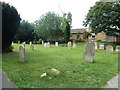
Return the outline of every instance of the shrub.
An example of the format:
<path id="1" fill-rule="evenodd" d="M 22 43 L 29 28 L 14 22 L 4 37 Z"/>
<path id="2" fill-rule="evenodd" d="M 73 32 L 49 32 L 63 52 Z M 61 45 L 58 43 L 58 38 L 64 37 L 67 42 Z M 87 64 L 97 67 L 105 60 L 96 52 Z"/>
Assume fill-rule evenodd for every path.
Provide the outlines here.
<path id="1" fill-rule="evenodd" d="M 6 48 L 2 51 L 5 52 L 12 52 L 13 50 L 13 46 L 10 46 Z"/>

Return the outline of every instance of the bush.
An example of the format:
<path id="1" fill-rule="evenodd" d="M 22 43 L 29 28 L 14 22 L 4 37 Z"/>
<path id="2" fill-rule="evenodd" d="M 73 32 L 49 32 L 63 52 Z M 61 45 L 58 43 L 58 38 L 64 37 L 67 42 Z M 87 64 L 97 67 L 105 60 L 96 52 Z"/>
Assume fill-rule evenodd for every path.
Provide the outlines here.
<path id="1" fill-rule="evenodd" d="M 10 46 L 6 48 L 2 51 L 5 52 L 12 52 L 14 47 L 12 46 Z"/>
<path id="2" fill-rule="evenodd" d="M 11 48 L 8 46 L 10 46 L 14 37 L 14 36 L 18 30 L 20 22 L 20 20 L 21 20 L 19 15 L 18 14 L 17 9 L 16 11 L 15 7 L 9 5 L 8 3 L 0 2 L 0 4 L 1 4 L 3 9 L 2 10 L 2 51 L 6 51 L 4 49 L 8 48 L 6 49 Z"/>

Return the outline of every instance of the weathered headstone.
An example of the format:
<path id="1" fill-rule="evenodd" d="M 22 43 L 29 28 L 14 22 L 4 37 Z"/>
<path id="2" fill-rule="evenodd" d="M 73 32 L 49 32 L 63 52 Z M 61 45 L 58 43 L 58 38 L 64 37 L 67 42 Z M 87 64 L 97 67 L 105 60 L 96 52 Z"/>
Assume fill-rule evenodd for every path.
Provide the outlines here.
<path id="1" fill-rule="evenodd" d="M 76 48 L 76 43 L 73 43 L 73 48 Z"/>
<path id="2" fill-rule="evenodd" d="M 94 62 L 93 57 L 94 59 L 95 46 L 94 42 L 93 41 L 89 41 L 87 42 L 86 42 L 84 50 L 83 60 L 89 62 Z"/>
<path id="3" fill-rule="evenodd" d="M 115 50 L 116 52 L 120 52 L 120 45 L 117 45 Z"/>
<path id="4" fill-rule="evenodd" d="M 99 49 L 103 49 L 104 51 L 104 43 L 102 43 L 99 45 Z"/>
<path id="5" fill-rule="evenodd" d="M 47 45 L 48 48 L 50 48 L 50 42 L 48 42 Z"/>
<path id="6" fill-rule="evenodd" d="M 44 47 L 47 47 L 47 43 L 44 43 Z"/>
<path id="7" fill-rule="evenodd" d="M 32 42 L 30 42 L 30 45 L 32 45 Z"/>
<path id="8" fill-rule="evenodd" d="M 44 45 L 44 41 L 42 39 L 42 45 Z"/>
<path id="9" fill-rule="evenodd" d="M 20 44 L 20 41 L 18 41 L 18 44 Z"/>
<path id="10" fill-rule="evenodd" d="M 33 51 L 34 51 L 34 45 L 32 43 L 30 46 L 30 50 Z"/>
<path id="11" fill-rule="evenodd" d="M 23 45 L 22 44 L 19 48 L 19 56 L 20 62 L 25 62 L 25 49 Z"/>
<path id="12" fill-rule="evenodd" d="M 58 42 L 55 42 L 55 46 L 58 47 Z"/>
<path id="13" fill-rule="evenodd" d="M 68 48 L 71 49 L 71 46 L 72 44 L 69 40 L 68 44 Z"/>
<path id="14" fill-rule="evenodd" d="M 113 46 L 109 45 L 106 47 L 106 51 L 112 53 L 113 51 Z"/>

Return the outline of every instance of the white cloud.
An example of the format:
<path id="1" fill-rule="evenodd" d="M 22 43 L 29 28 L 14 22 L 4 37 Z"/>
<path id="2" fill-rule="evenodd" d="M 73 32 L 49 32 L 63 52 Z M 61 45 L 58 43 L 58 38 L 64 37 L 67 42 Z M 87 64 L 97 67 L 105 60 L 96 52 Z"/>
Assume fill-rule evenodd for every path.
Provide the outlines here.
<path id="1" fill-rule="evenodd" d="M 82 23 L 85 18 L 85 16 L 90 8 L 90 7 L 94 5 L 96 1 L 99 1 L 97 0 L 1 0 L 6 2 L 10 3 L 9 4 L 14 6 L 18 11 L 18 13 L 20 13 L 21 18 L 25 20 L 29 20 L 27 21 L 32 22 L 36 20 L 43 14 L 49 11 L 54 11 L 54 12 L 59 14 L 62 15 L 62 13 L 60 9 L 61 8 L 63 12 L 71 12 L 72 14 L 72 20 L 73 18 L 72 24 L 73 28 L 79 28 L 83 27 L 82 24 Z"/>

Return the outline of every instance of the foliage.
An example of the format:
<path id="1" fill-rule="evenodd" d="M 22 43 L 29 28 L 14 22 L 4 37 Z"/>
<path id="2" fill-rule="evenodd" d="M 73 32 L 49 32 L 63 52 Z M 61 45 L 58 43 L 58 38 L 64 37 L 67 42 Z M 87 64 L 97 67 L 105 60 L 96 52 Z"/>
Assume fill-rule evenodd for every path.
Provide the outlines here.
<path id="1" fill-rule="evenodd" d="M 77 44 L 77 48 L 72 48 L 74 49 L 70 50 L 66 47 L 56 47 L 53 45 L 51 45 L 51 48 L 43 48 L 43 46 L 41 45 L 33 45 L 35 46 L 35 50 L 34 52 L 30 51 L 29 46 L 29 44 L 26 44 L 26 52 L 25 63 L 20 63 L 17 51 L 18 53 L 18 48 L 20 44 L 14 44 L 14 49 L 16 51 L 8 54 L 3 54 L 2 59 L 2 68 L 7 74 L 7 75 L 14 84 L 16 84 L 17 87 L 22 88 L 100 88 L 104 86 L 107 82 L 110 79 L 118 73 L 118 54 L 117 52 L 113 53 L 109 53 L 104 50 L 98 50 L 98 52 L 95 52 L 94 58 L 95 62 L 96 63 L 89 63 L 85 62 L 82 60 L 84 49 L 84 47 L 85 43 L 80 43 L 82 42 L 78 43 Z M 60 71 L 60 74 L 56 75 L 56 74 L 50 72 L 50 68 L 54 68 Z M 41 79 L 40 75 L 45 72 L 47 73 L 47 76 L 42 78 Z M 58 45 L 61 46 L 61 44 Z M 51 78 L 51 79 L 49 78 L 50 76 Z"/>
<path id="2" fill-rule="evenodd" d="M 13 46 L 9 46 L 2 51 L 4 52 L 12 52 L 13 50 Z"/>
<path id="3" fill-rule="evenodd" d="M 93 32 L 97 33 L 101 32 L 105 32 L 107 35 L 112 36 L 120 36 L 120 8 L 119 10 L 120 6 L 120 2 L 96 2 L 96 4 L 92 7 L 90 9 L 86 17 L 83 25 L 85 26 L 89 25 L 92 29 Z"/>
<path id="4" fill-rule="evenodd" d="M 41 16 L 41 18 L 39 20 L 35 21 L 36 31 L 39 37 L 39 38 L 43 38 L 44 40 L 51 41 L 56 41 L 60 39 L 62 39 L 62 31 L 60 27 L 61 23 L 61 19 L 59 15 L 58 15 L 53 12 L 49 12 Z"/>
<path id="5" fill-rule="evenodd" d="M 2 6 L 2 49 L 4 52 L 4 49 L 10 46 L 14 37 L 14 36 L 18 30 L 20 22 L 20 20 L 21 20 L 19 15 L 18 14 L 17 9 L 16 11 L 15 7 L 11 6 L 7 3 L 3 2 L 0 2 L 0 3 Z"/>
<path id="6" fill-rule="evenodd" d="M 76 36 L 77 36 L 77 39 L 81 38 L 80 37 L 80 32 L 78 32 Z"/>
<path id="7" fill-rule="evenodd" d="M 15 36 L 14 40 L 17 41 L 25 42 L 24 41 L 26 42 L 33 41 L 35 33 L 35 31 L 34 26 L 30 23 L 28 23 L 28 21 L 23 20 L 20 24 L 19 30 Z"/>
<path id="8" fill-rule="evenodd" d="M 72 14 L 69 12 L 68 14 L 64 13 L 62 19 L 62 23 L 61 27 L 63 31 L 64 35 L 64 38 L 67 43 L 70 37 L 70 32 L 72 25 L 71 27 L 72 21 Z"/>

